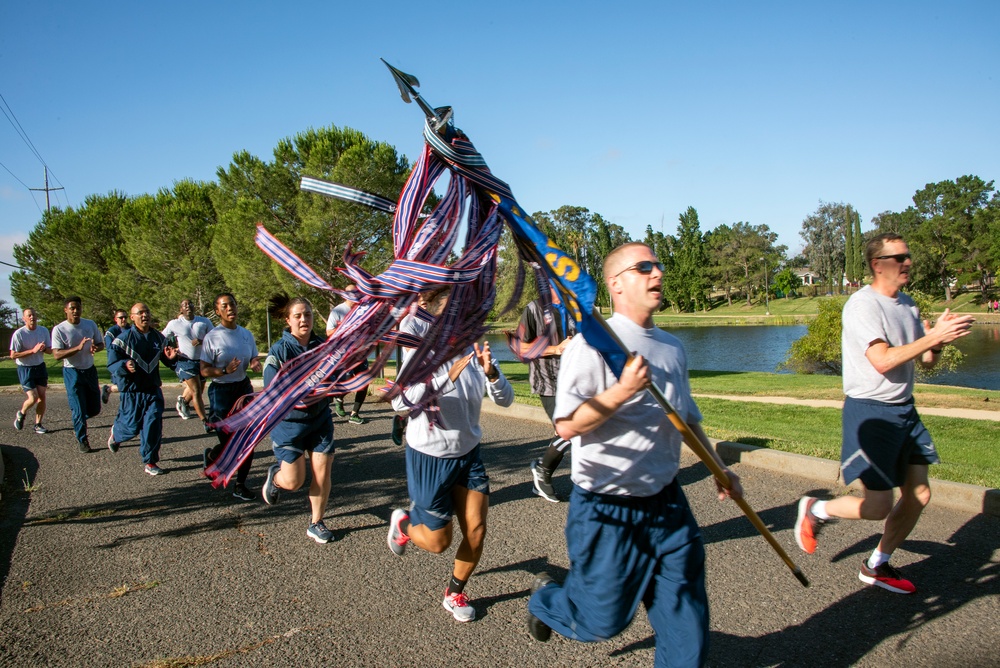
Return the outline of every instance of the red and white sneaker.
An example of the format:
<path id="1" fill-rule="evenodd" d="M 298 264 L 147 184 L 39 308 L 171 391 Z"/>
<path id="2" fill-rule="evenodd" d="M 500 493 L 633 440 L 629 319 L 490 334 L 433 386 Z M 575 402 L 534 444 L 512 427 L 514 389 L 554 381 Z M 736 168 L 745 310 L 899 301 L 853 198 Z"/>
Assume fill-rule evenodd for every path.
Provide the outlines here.
<path id="1" fill-rule="evenodd" d="M 887 562 L 872 570 L 868 565 L 867 560 L 863 561 L 858 577 L 864 583 L 881 587 L 892 592 L 902 594 L 909 594 L 914 593 L 916 589 L 912 582 L 906 579 L 893 567 Z"/>
<path id="2" fill-rule="evenodd" d="M 475 611 L 469 603 L 468 598 L 464 593 L 450 594 L 446 588 L 443 604 L 443 607 L 450 612 L 457 621 L 462 622 L 467 622 L 475 619 Z"/>
<path id="3" fill-rule="evenodd" d="M 387 543 L 389 547 L 396 556 L 403 556 L 406 545 L 410 539 L 408 535 L 402 530 L 401 522 L 409 520 L 409 514 L 404 509 L 398 508 L 392 511 L 390 521 L 390 525 L 387 537 Z"/>
<path id="4" fill-rule="evenodd" d="M 821 526 L 826 522 L 812 514 L 812 508 L 818 499 L 804 495 L 799 501 L 797 518 L 794 529 L 795 538 L 799 547 L 808 554 L 813 554 L 817 546 L 817 539 Z"/>

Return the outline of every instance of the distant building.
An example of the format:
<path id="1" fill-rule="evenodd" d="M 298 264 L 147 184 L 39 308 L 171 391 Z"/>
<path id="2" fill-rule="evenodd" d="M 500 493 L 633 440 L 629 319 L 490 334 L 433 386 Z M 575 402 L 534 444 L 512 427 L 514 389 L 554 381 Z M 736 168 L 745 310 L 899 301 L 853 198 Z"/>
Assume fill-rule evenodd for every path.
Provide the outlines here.
<path id="1" fill-rule="evenodd" d="M 818 284 L 818 276 L 808 267 L 801 268 L 796 268 L 792 270 L 799 278 L 802 282 L 802 286 L 812 286 Z"/>

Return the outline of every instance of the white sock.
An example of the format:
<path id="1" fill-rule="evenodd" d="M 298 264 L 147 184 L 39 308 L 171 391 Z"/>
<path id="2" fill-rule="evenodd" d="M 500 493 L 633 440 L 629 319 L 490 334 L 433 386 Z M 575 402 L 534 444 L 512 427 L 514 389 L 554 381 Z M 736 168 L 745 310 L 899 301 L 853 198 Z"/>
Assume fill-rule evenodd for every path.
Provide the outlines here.
<path id="1" fill-rule="evenodd" d="M 826 505 L 828 502 L 824 500 L 818 500 L 811 506 L 810 512 L 819 519 L 824 520 L 830 520 L 830 515 L 825 510 Z"/>
<path id="2" fill-rule="evenodd" d="M 891 556 L 891 553 L 883 553 L 877 547 L 868 559 L 868 568 L 875 569 L 881 565 L 888 562 Z"/>

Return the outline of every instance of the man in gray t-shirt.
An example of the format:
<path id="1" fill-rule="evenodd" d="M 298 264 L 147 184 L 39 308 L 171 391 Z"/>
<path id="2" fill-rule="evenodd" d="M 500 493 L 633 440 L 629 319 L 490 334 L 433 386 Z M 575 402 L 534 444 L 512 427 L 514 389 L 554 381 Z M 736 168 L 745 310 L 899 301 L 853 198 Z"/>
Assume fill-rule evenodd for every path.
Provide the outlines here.
<path id="1" fill-rule="evenodd" d="M 684 349 L 676 338 L 654 326 L 652 316 L 662 303 L 662 266 L 647 245 L 629 242 L 611 252 L 604 263 L 604 276 L 617 314 L 607 323 L 636 355 L 616 379 L 601 357 L 582 337 L 574 337 L 563 353 L 556 392 L 555 425 L 558 435 L 572 440 L 572 477 L 574 484 L 565 529 L 570 570 L 563 584 L 556 584 L 546 575 L 537 577 L 529 603 L 529 633 L 539 641 L 547 640 L 553 629 L 564 636 L 584 641 L 602 641 L 619 634 L 630 622 L 642 601 L 657 638 L 655 665 L 701 665 L 706 657 L 709 632 L 703 545 L 698 527 L 676 478 L 683 438 L 645 388 L 653 382 L 662 390 L 697 437 L 708 442 L 699 422 L 701 415 L 690 394 Z M 738 477 L 727 470 L 732 487 L 726 494 L 740 498 L 743 492 Z M 713 449 L 709 451 L 722 469 L 726 467 Z"/>
<path id="2" fill-rule="evenodd" d="M 917 360 L 928 369 L 939 360 L 942 346 L 968 334 L 974 319 L 970 316 L 957 316 L 946 310 L 933 327 L 921 318 L 914 301 L 900 290 L 908 283 L 912 264 L 908 246 L 900 235 L 886 232 L 868 241 L 864 257 L 874 281 L 851 296 L 843 309 L 842 349 L 844 401 L 841 468 L 845 484 L 860 479 L 864 490 L 863 497 L 843 496 L 828 502 L 807 496 L 800 498 L 794 533 L 799 547 L 810 554 L 816 551 L 819 528 L 832 519 L 885 520 L 884 533 L 872 555 L 860 565 L 859 580 L 895 593 L 910 594 L 916 587 L 889 564 L 890 555 L 910 534 L 930 498 L 928 466 L 939 461 L 932 441 L 913 404 L 914 365 Z M 893 488 L 900 488 L 900 499 L 894 503 Z"/>
<path id="3" fill-rule="evenodd" d="M 90 446 L 87 431 L 87 420 L 99 414 L 101 409 L 101 394 L 94 362 L 94 354 L 104 349 L 101 331 L 93 321 L 81 317 L 81 297 L 71 296 L 64 301 L 64 309 L 67 319 L 54 327 L 52 331 L 52 348 L 54 358 L 63 362 L 63 375 L 75 433 L 81 452 L 90 452 Z"/>
<path id="4" fill-rule="evenodd" d="M 16 415 L 14 425 L 19 432 L 23 427 L 26 412 L 34 405 L 36 411 L 34 431 L 38 434 L 48 433 L 42 424 L 46 406 L 46 400 L 48 373 L 45 365 L 44 354 L 52 352 L 48 328 L 37 325 L 37 315 L 32 307 L 23 310 L 24 326 L 14 332 L 10 344 L 10 357 L 15 360 L 20 384 L 27 397 Z"/>

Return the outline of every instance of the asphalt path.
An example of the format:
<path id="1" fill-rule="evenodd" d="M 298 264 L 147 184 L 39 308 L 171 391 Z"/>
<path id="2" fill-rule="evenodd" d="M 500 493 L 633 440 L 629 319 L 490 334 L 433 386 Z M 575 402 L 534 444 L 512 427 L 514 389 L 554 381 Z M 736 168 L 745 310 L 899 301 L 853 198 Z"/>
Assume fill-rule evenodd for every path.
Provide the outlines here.
<path id="1" fill-rule="evenodd" d="M 90 426 L 94 453 L 78 453 L 64 396 L 53 391 L 44 436 L 0 426 L 7 471 L 0 520 L 0 665 L 5 666 L 577 666 L 652 666 L 654 638 L 642 609 L 622 635 L 603 643 L 585 644 L 555 636 L 545 645 L 531 640 L 524 622 L 528 589 L 535 573 L 545 571 L 562 580 L 568 567 L 562 530 L 568 505 L 549 503 L 532 495 L 527 464 L 548 441 L 545 427 L 536 422 L 484 414 L 484 458 L 493 486 L 484 559 L 466 589 L 478 614 L 474 623 L 457 624 L 440 605 L 455 548 L 436 556 L 412 547 L 400 559 L 385 546 L 390 510 L 407 502 L 403 451 L 388 439 L 392 413 L 383 404 L 366 405 L 366 426 L 336 419 L 337 452 L 328 522 L 339 540 L 322 546 L 307 538 L 308 513 L 305 491 L 284 494 L 278 506 L 236 501 L 228 491 L 213 489 L 201 475 L 201 451 L 213 442 L 196 420 L 184 421 L 168 409 L 160 464 L 170 473 L 154 478 L 144 475 L 135 440 L 114 454 L 103 447 L 118 404 L 117 394 Z M 858 564 L 877 542 L 878 524 L 845 521 L 825 529 L 816 555 L 802 555 L 792 537 L 796 501 L 803 493 L 838 493 L 835 483 L 790 476 L 736 464 L 751 504 L 813 584 L 804 589 L 733 503 L 717 501 L 705 467 L 686 454 L 680 478 L 704 533 L 712 619 L 709 666 L 996 666 L 1000 631 L 1000 519 L 930 507 L 894 561 L 919 586 L 916 594 L 902 597 L 857 581 Z M 257 489 L 273 457 L 267 444 L 258 446 L 250 483 Z M 14 393 L 0 395 L 0 415 L 13 416 L 20 400 Z M 557 490 L 569 492 L 568 465 L 556 477 Z M 178 390 L 164 388 L 169 407 Z"/>

